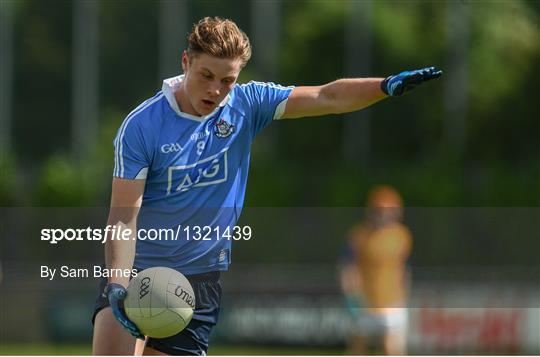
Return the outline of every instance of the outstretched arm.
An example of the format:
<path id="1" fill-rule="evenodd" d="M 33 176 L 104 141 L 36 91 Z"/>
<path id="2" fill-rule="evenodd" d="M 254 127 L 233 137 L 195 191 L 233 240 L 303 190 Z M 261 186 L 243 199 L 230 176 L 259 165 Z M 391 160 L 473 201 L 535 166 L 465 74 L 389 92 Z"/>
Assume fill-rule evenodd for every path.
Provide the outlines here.
<path id="1" fill-rule="evenodd" d="M 440 77 L 443 72 L 433 67 L 418 70 L 402 72 L 396 75 L 385 78 L 364 78 L 342 79 L 320 86 L 303 86 L 294 88 L 287 101 L 286 107 L 282 118 L 297 118 L 309 116 L 317 116 L 329 114 L 339 114 L 363 109 L 389 96 L 399 96 L 425 81 Z"/>

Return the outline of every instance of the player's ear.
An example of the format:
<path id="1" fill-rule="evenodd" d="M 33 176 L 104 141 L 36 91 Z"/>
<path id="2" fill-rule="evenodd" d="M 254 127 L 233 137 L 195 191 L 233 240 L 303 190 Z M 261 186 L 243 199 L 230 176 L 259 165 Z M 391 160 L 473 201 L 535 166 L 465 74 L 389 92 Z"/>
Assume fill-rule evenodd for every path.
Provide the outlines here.
<path id="1" fill-rule="evenodd" d="M 182 68 L 184 73 L 186 73 L 189 67 L 189 58 L 187 53 L 188 52 L 184 50 L 182 54 Z"/>

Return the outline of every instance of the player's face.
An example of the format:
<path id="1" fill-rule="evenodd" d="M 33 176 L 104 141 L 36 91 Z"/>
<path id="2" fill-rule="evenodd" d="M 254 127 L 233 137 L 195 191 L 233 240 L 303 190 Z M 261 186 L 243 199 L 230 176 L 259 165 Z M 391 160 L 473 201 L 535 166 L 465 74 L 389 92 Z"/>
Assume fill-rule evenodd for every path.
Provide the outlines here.
<path id="1" fill-rule="evenodd" d="M 402 207 L 395 207 L 394 205 L 390 205 L 386 207 L 382 206 L 380 207 L 372 207 L 368 209 L 368 217 L 372 225 L 377 228 L 381 228 L 400 221 L 402 216 Z"/>
<path id="2" fill-rule="evenodd" d="M 185 75 L 183 89 L 185 96 L 181 101 L 182 111 L 190 114 L 202 116 L 209 114 L 217 107 L 233 88 L 240 72 L 242 68 L 240 59 L 230 59 L 213 57 L 203 53 L 188 58 L 185 52 L 182 57 L 182 64 Z"/>

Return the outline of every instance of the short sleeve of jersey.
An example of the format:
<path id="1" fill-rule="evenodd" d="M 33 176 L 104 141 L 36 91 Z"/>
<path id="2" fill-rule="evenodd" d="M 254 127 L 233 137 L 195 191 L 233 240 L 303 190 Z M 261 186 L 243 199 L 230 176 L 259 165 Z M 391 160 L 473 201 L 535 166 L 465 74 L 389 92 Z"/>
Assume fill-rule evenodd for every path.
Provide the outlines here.
<path id="1" fill-rule="evenodd" d="M 129 179 L 145 179 L 151 162 L 151 156 L 148 151 L 148 131 L 144 131 L 139 116 L 128 117 L 124 121 L 120 128 L 114 141 L 115 153 L 115 164 L 113 176 L 115 177 Z"/>
<path id="2" fill-rule="evenodd" d="M 251 81 L 243 86 L 242 84 L 242 89 L 246 97 L 251 110 L 252 118 L 252 123 L 253 137 L 270 124 L 274 118 L 279 119 L 282 114 L 280 111 L 284 110 L 285 102 L 292 91 L 293 87 L 286 87 L 272 83 L 267 83 Z"/>

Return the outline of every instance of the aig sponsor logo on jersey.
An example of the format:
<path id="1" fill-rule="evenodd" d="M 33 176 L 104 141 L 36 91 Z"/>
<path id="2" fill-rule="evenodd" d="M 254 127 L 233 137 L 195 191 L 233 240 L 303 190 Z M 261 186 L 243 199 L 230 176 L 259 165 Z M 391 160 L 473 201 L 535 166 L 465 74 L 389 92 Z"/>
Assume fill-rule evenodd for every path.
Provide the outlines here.
<path id="1" fill-rule="evenodd" d="M 173 166 L 168 168 L 168 185 L 167 194 L 178 192 L 185 192 L 195 187 L 199 187 L 218 184 L 226 181 L 228 174 L 228 164 L 227 155 L 228 147 L 217 154 L 196 162 L 194 164 L 178 166 Z"/>
<path id="2" fill-rule="evenodd" d="M 177 143 L 172 143 L 168 144 L 165 144 L 160 147 L 161 152 L 166 154 L 175 152 L 179 152 L 183 150 L 183 148 Z"/>

